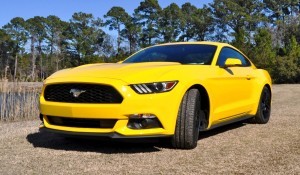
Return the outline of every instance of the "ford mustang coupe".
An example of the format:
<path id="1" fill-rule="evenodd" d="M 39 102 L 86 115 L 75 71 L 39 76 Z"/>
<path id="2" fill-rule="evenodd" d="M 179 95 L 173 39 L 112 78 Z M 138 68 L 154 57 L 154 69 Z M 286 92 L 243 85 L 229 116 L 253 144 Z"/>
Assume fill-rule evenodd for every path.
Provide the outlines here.
<path id="1" fill-rule="evenodd" d="M 169 137 L 174 148 L 191 149 L 197 146 L 199 132 L 211 129 L 229 123 L 249 119 L 256 123 L 263 124 L 269 122 L 271 107 L 271 79 L 267 71 L 261 69 L 257 69 L 245 55 L 237 49 L 229 44 L 213 42 L 184 42 L 157 45 L 143 49 L 119 63 L 108 63 L 90 64 L 56 72 L 45 80 L 40 99 L 40 117 L 42 121 L 39 129 L 63 134 L 101 136 L 115 138 Z"/>

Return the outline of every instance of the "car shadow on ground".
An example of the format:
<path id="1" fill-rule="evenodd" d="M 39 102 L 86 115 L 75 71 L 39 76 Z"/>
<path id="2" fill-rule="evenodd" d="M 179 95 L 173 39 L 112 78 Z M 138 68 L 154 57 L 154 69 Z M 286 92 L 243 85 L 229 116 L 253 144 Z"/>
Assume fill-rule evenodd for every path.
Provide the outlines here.
<path id="1" fill-rule="evenodd" d="M 56 134 L 47 132 L 35 132 L 27 135 L 26 140 L 30 143 L 35 147 L 40 148 L 45 148 L 49 149 L 70 151 L 91 152 L 95 152 L 107 154 L 112 154 L 125 153 L 129 154 L 149 152 L 156 152 L 160 151 L 165 148 L 172 149 L 169 138 L 159 139 L 138 139 L 114 140 L 110 139 L 88 138 L 80 138 L 64 137 L 61 135 Z M 200 133 L 199 139 L 200 141 L 207 138 L 242 127 L 248 123 L 242 122 L 232 124 L 228 125 L 211 130 Z"/>
<path id="2" fill-rule="evenodd" d="M 158 141 L 154 139 L 140 140 L 116 140 L 101 138 L 89 137 L 85 138 L 79 137 L 73 137 L 65 136 L 57 134 L 45 132 L 37 132 L 35 133 L 28 134 L 26 139 L 30 143 L 35 147 L 52 149 L 59 150 L 71 151 L 90 152 L 97 152 L 107 154 L 111 154 L 126 153 L 131 154 L 145 152 L 156 152 L 161 150 L 155 146 Z"/>
<path id="3" fill-rule="evenodd" d="M 215 128 L 214 129 L 202 132 L 200 132 L 199 136 L 199 140 L 200 140 L 213 136 L 226 132 L 230 131 L 231 130 L 237 129 L 251 123 L 246 120 L 247 121 L 241 121 L 230 124 Z"/>

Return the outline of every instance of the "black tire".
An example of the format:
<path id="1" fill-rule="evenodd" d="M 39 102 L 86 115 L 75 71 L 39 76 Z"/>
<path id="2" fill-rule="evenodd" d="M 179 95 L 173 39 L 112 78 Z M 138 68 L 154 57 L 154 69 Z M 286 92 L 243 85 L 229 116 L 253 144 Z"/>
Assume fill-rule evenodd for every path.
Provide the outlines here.
<path id="1" fill-rule="evenodd" d="M 174 148 L 185 149 L 191 149 L 196 148 L 199 135 L 200 120 L 202 115 L 205 113 L 201 111 L 200 96 L 200 92 L 196 89 L 189 89 L 185 94 L 182 100 L 178 113 L 175 130 L 174 136 L 172 138 L 172 145 Z"/>
<path id="2" fill-rule="evenodd" d="M 271 93 L 269 89 L 265 86 L 263 89 L 261 94 L 259 103 L 256 115 L 255 116 L 252 120 L 254 123 L 261 124 L 265 124 L 269 121 L 271 112 Z"/>

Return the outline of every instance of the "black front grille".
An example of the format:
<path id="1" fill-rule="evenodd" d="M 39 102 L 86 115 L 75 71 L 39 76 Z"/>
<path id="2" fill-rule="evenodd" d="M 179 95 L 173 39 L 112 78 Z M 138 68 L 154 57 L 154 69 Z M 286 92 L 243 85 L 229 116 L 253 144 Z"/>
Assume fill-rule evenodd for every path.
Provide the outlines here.
<path id="1" fill-rule="evenodd" d="M 44 97 L 46 101 L 60 102 L 75 103 L 120 103 L 123 101 L 123 97 L 120 95 L 118 91 L 111 86 L 106 85 L 90 84 L 79 84 L 72 83 L 68 84 L 58 84 L 50 85 L 46 86 L 44 93 Z"/>
<path id="2" fill-rule="evenodd" d="M 73 118 L 60 117 L 52 116 L 47 116 L 48 119 L 50 124 L 54 125 L 70 127 L 90 128 L 104 128 L 108 129 L 109 128 L 113 128 L 115 124 L 118 121 L 115 119 L 91 119 Z"/>

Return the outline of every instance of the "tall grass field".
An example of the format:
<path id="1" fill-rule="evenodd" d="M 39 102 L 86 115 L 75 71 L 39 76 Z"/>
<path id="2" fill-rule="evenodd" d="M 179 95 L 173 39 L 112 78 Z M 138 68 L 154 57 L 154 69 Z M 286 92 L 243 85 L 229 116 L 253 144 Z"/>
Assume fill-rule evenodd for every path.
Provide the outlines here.
<path id="1" fill-rule="evenodd" d="M 0 81 L 0 122 L 11 121 L 28 120 L 35 119 L 39 117 L 39 97 L 42 87 L 42 83 L 30 82 L 12 82 Z"/>

